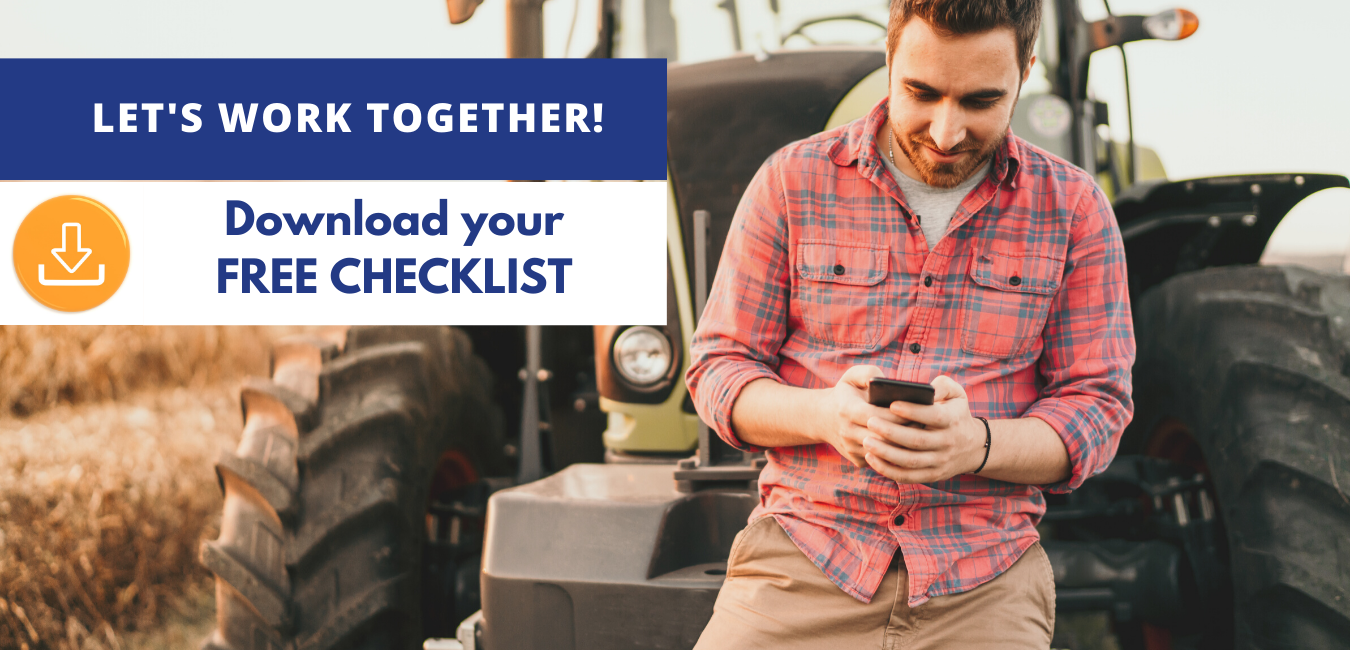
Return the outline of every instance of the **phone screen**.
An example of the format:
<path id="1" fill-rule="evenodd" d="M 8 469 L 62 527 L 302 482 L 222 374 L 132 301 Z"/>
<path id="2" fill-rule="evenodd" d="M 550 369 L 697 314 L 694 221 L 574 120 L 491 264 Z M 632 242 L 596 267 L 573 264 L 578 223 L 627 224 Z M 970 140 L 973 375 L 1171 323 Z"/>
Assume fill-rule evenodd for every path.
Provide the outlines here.
<path id="1" fill-rule="evenodd" d="M 887 407 L 894 401 L 900 401 L 931 406 L 934 400 L 935 392 L 931 385 L 890 379 L 877 378 L 870 381 L 868 387 L 868 402 L 873 405 Z"/>

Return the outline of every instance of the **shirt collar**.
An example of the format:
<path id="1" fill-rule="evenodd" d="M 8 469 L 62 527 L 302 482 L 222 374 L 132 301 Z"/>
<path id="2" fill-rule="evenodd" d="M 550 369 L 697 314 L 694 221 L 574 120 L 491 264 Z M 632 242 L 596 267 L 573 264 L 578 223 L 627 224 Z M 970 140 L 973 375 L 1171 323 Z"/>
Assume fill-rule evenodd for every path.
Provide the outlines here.
<path id="1" fill-rule="evenodd" d="M 829 154 L 832 161 L 841 166 L 848 166 L 857 163 L 868 170 L 879 169 L 883 164 L 876 135 L 888 115 L 888 98 L 884 98 L 863 118 L 849 123 L 831 146 Z M 990 176 L 1010 188 L 1016 188 L 1020 169 L 1021 146 L 1019 138 L 1009 129 L 1002 146 L 995 154 Z"/>

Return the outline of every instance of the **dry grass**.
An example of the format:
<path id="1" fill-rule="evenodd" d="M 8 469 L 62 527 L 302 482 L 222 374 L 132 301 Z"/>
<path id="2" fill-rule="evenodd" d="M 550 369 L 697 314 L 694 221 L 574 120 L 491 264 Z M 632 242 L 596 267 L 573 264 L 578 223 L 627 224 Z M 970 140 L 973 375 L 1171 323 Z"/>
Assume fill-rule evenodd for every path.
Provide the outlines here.
<path id="1" fill-rule="evenodd" d="M 270 341 L 300 328 L 258 327 L 16 326 L 0 326 L 0 412 L 22 416 L 60 404 L 123 398 L 138 389 L 163 385 L 203 388 L 248 374 L 265 374 Z"/>
<path id="2" fill-rule="evenodd" d="M 0 603 L 0 648 L 123 648 L 121 634 L 156 626 L 166 614 L 172 614 L 186 594 L 204 587 L 207 574 L 194 560 L 199 539 L 215 537 L 221 500 L 211 467 L 221 448 L 233 448 L 241 425 L 235 390 L 217 387 L 202 390 L 168 389 L 141 393 L 121 402 L 57 407 L 29 419 L 0 418 Z"/>
<path id="3" fill-rule="evenodd" d="M 212 466 L 222 448 L 234 448 L 241 426 L 237 395 L 238 378 L 246 374 L 265 374 L 270 341 L 297 328 L 225 327 L 0 327 L 0 648 L 83 650 L 96 648 L 195 647 L 212 594 L 210 575 L 196 563 L 199 540 L 216 537 L 221 501 Z"/>
<path id="4" fill-rule="evenodd" d="M 122 646 L 139 650 L 196 650 L 215 627 L 215 601 L 214 582 L 204 577 L 200 584 L 190 584 L 182 598 L 173 601 L 173 611 L 168 613 L 159 625 L 149 629 L 127 634 L 122 640 Z"/>

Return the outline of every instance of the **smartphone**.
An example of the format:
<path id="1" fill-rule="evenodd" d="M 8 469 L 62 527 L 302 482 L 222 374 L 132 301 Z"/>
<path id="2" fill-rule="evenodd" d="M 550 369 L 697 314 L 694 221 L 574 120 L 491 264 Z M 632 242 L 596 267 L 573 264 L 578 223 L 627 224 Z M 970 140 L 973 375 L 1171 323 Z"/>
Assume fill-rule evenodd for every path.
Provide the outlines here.
<path id="1" fill-rule="evenodd" d="M 931 385 L 913 382 L 880 378 L 873 378 L 868 385 L 868 402 L 874 406 L 889 407 L 893 401 L 900 401 L 924 405 L 932 405 L 934 400 L 935 390 Z"/>

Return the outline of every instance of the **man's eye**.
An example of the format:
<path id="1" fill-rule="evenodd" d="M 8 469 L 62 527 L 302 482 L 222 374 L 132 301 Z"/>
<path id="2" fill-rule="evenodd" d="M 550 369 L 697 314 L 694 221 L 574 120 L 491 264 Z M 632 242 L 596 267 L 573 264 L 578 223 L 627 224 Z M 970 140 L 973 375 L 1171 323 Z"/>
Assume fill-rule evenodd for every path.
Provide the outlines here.
<path id="1" fill-rule="evenodd" d="M 928 102 L 935 101 L 940 98 L 936 93 L 920 92 L 916 92 L 912 91 L 911 94 L 914 99 L 923 102 Z"/>
<path id="2" fill-rule="evenodd" d="M 967 100 L 966 104 L 970 109 L 981 110 L 988 109 L 994 106 L 997 102 L 997 100 Z"/>

